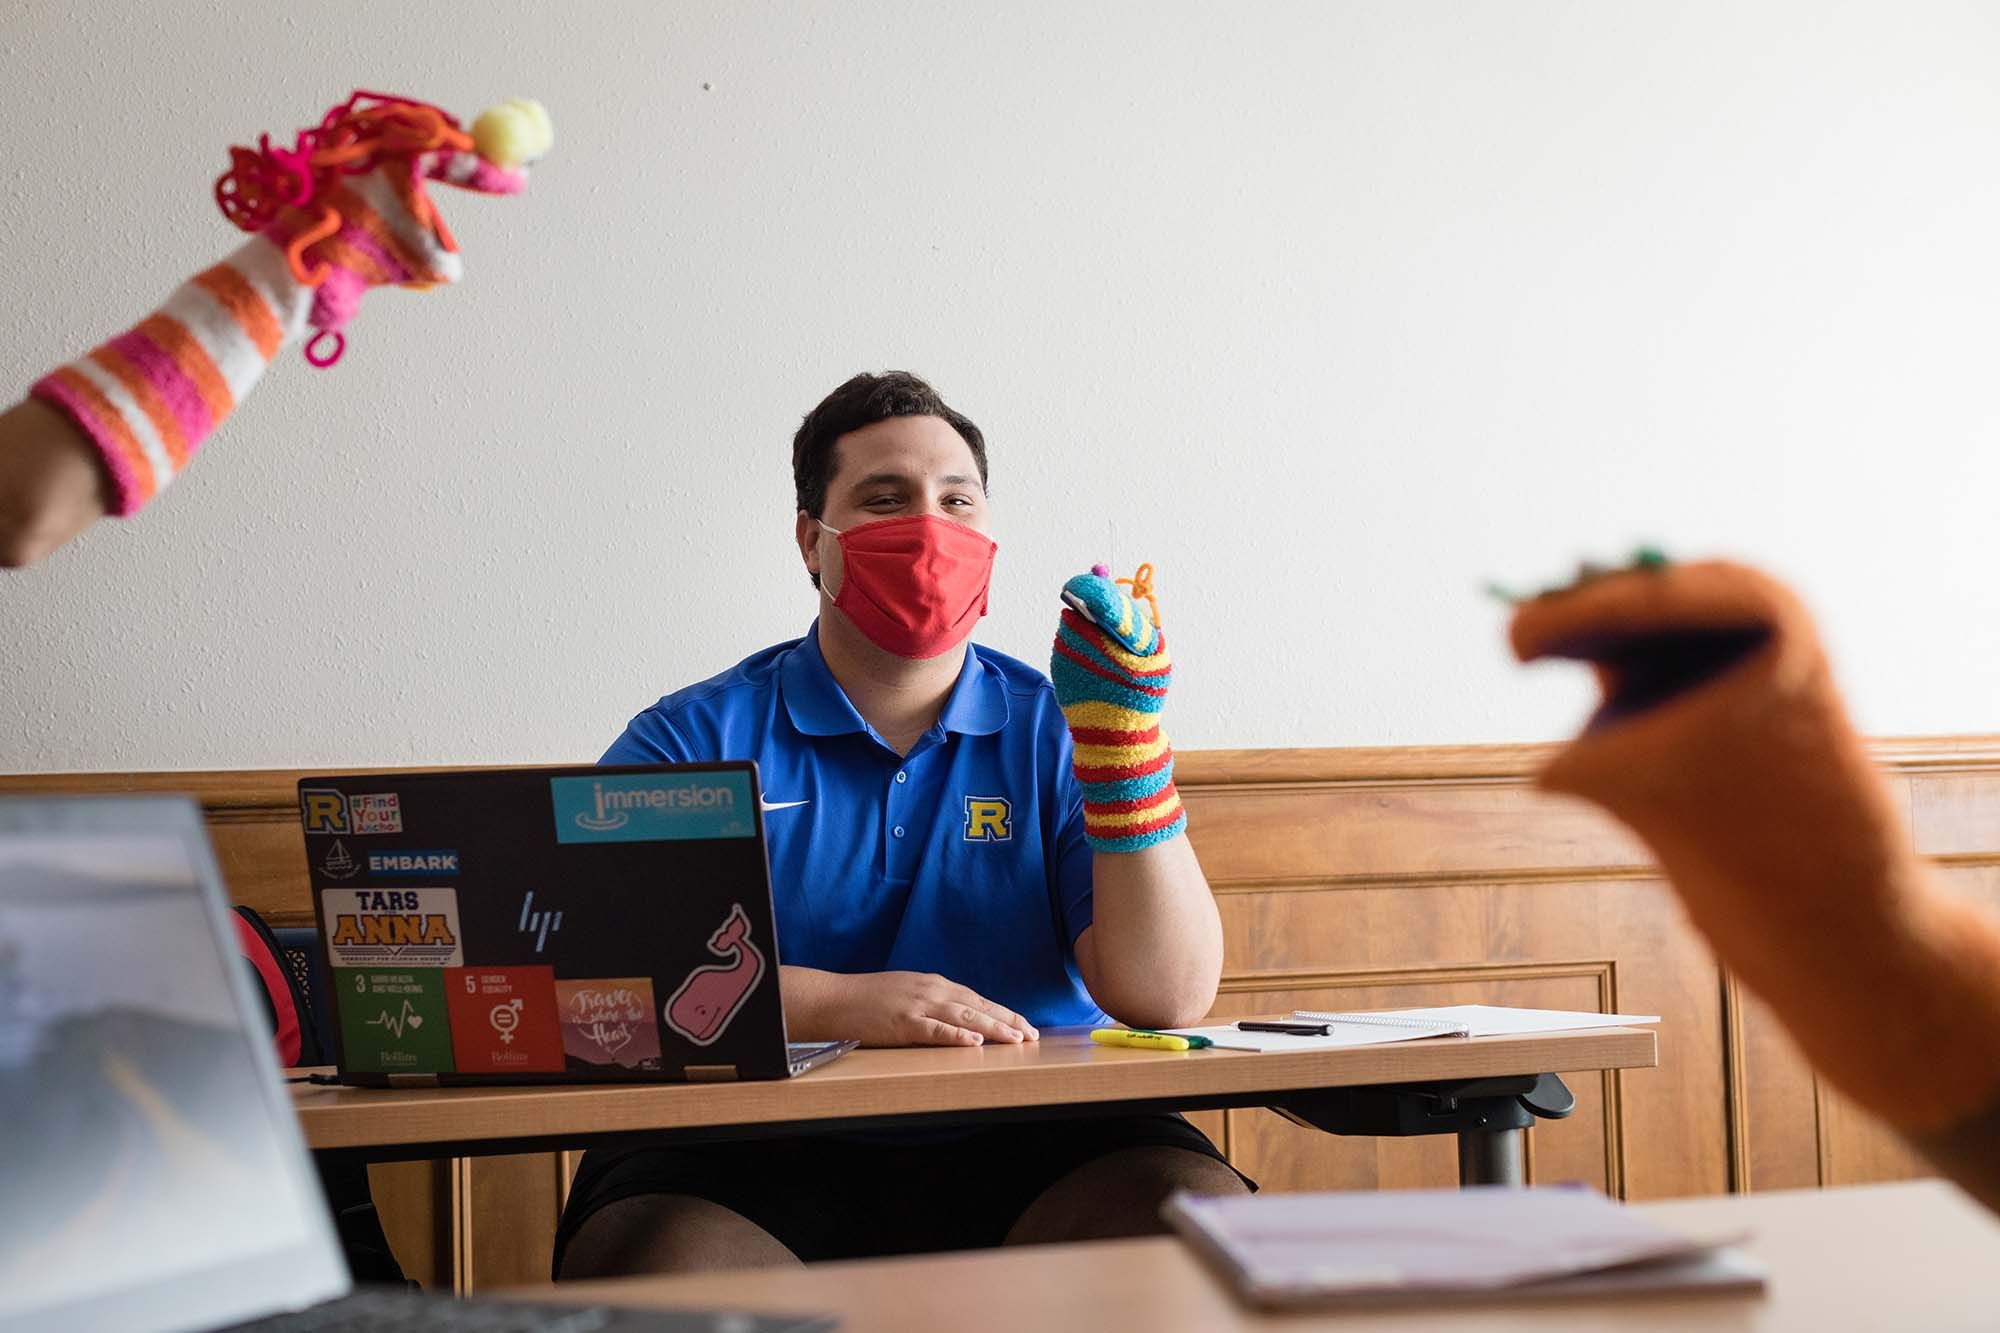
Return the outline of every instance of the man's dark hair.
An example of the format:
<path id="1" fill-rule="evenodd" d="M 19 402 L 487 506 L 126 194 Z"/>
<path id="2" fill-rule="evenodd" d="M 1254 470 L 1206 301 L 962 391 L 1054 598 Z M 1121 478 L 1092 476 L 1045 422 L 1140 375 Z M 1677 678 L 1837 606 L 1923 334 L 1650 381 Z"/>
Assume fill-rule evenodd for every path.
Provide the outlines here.
<path id="1" fill-rule="evenodd" d="M 988 471 L 983 434 L 973 422 L 946 404 L 932 387 L 916 375 L 902 371 L 888 371 L 881 374 L 858 373 L 826 397 L 803 420 L 793 440 L 793 462 L 797 507 L 816 519 L 823 516 L 829 485 L 837 466 L 836 441 L 845 434 L 890 418 L 927 415 L 942 418 L 965 440 L 976 463 L 982 487 L 986 486 Z"/>

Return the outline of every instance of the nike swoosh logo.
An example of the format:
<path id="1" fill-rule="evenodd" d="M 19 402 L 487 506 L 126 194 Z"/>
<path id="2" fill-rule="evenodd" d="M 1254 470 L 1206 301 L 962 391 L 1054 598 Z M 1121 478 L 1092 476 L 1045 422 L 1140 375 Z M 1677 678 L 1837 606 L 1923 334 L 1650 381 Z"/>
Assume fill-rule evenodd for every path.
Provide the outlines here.
<path id="1" fill-rule="evenodd" d="M 760 806 L 763 811 L 772 811 L 802 806 L 810 803 L 809 800 L 782 802 L 772 802 L 760 799 Z"/>

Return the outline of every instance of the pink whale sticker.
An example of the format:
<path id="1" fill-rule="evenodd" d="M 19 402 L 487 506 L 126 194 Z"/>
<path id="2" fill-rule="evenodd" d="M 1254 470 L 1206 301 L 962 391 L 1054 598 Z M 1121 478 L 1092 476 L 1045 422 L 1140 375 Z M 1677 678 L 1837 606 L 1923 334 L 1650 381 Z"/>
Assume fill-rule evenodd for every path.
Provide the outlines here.
<path id="1" fill-rule="evenodd" d="M 707 942 L 709 951 L 726 961 L 694 968 L 668 1001 L 663 1014 L 667 1026 L 697 1046 L 708 1046 L 721 1037 L 760 981 L 765 969 L 765 957 L 750 940 L 750 922 L 741 904 L 734 904 L 726 920 Z"/>

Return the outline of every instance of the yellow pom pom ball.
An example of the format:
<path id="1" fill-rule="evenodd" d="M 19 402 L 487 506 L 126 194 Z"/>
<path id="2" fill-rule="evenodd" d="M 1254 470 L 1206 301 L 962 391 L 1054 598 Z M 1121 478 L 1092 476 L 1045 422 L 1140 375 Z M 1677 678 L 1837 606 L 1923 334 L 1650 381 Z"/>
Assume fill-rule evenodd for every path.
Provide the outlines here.
<path id="1" fill-rule="evenodd" d="M 553 139 L 552 122 L 540 103 L 530 99 L 514 98 L 483 111 L 474 122 L 472 136 L 479 155 L 500 167 L 513 168 L 540 158 L 550 149 Z"/>

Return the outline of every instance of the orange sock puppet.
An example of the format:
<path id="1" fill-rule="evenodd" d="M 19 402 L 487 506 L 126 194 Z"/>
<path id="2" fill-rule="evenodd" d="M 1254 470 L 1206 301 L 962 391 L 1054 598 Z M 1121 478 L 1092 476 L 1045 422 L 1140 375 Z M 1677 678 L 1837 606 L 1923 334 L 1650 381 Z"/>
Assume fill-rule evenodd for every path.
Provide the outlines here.
<path id="1" fill-rule="evenodd" d="M 1920 1141 L 1966 1125 L 2000 1104 L 2000 919 L 1946 891 L 1913 852 L 1910 832 L 1846 714 L 1811 619 L 1792 592 L 1756 570 L 1721 562 L 1673 566 L 1654 559 L 1645 567 L 1586 578 L 1575 586 L 1522 601 L 1512 621 L 1511 646 L 1522 661 L 1561 657 L 1592 664 L 1603 692 L 1603 707 L 1540 775 L 1542 787 L 1591 800 L 1627 823 L 1644 840 L 1723 962 L 1772 1007 L 1811 1061 L 1850 1097 Z M 1991 1183 L 1980 1191 L 2000 1207 Z"/>

